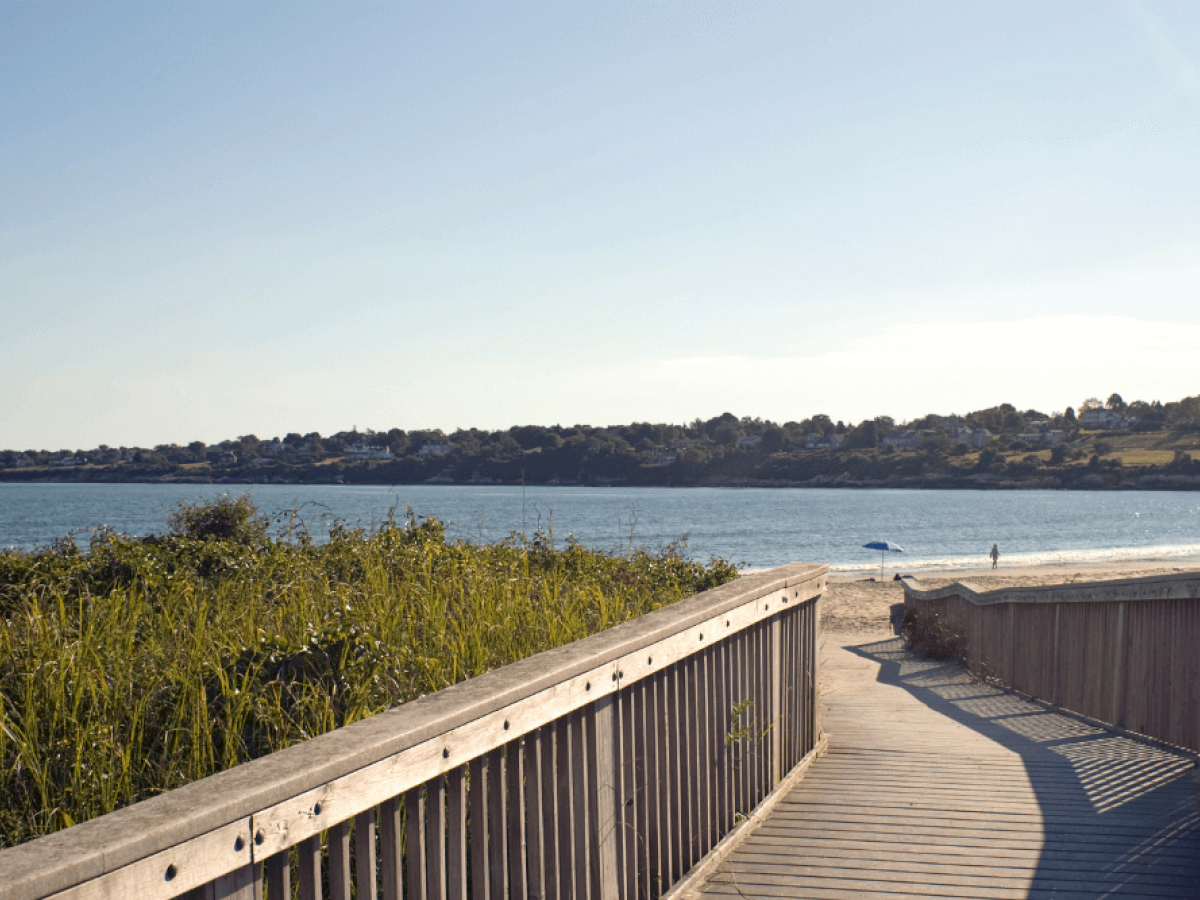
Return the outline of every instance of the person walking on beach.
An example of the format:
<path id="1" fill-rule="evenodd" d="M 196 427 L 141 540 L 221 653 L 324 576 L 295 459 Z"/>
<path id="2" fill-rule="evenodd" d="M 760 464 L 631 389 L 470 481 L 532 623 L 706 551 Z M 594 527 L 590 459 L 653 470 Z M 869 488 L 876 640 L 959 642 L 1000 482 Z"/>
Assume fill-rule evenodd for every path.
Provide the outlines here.
<path id="1" fill-rule="evenodd" d="M 997 568 L 998 560 L 1000 555 L 997 544 L 993 544 L 989 555 L 992 561 L 992 567 L 993 569 Z"/>

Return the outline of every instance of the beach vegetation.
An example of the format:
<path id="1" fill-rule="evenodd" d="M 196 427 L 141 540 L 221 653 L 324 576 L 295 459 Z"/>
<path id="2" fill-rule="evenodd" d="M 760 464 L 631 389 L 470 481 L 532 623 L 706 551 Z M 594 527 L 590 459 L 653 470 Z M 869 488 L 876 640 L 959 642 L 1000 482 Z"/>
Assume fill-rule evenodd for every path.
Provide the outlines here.
<path id="1" fill-rule="evenodd" d="M 176 508 L 167 533 L 138 538 L 98 530 L 84 551 L 68 538 L 33 552 L 0 552 L 0 848 L 92 818 L 355 721 L 524 657 L 579 639 L 737 577 L 736 567 L 722 560 L 692 561 L 681 544 L 618 553 L 591 549 L 544 531 L 487 545 L 448 540 L 441 522 L 408 513 L 369 530 L 335 522 L 326 541 L 314 541 L 294 515 L 281 514 L 282 530 L 271 530 L 248 497 L 226 497 Z"/>

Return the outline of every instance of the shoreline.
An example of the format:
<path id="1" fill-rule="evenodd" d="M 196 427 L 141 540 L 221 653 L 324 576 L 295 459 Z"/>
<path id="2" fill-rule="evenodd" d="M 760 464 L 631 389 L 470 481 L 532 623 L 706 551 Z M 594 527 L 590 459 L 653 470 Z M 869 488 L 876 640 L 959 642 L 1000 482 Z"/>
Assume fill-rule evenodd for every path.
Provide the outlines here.
<path id="1" fill-rule="evenodd" d="M 892 577 L 897 573 L 914 575 L 927 589 L 966 581 L 981 591 L 1065 583 L 1073 580 L 1085 582 L 1106 581 L 1190 572 L 1200 573 L 1200 554 L 1167 560 L 1159 559 L 1105 561 L 1082 563 L 1026 564 L 1016 563 L 1005 566 L 1002 556 L 1000 566 L 994 570 L 988 567 L 966 569 L 908 570 L 902 566 L 886 569 L 883 582 L 878 580 L 878 566 L 875 575 L 842 572 L 829 574 L 829 591 L 822 597 L 821 626 L 823 631 L 830 634 L 857 633 L 885 636 L 894 635 L 892 617 L 895 606 L 904 602 L 903 584 Z"/>
<path id="2" fill-rule="evenodd" d="M 1060 577 L 1063 582 L 1078 574 L 1088 581 L 1110 580 L 1184 571 L 1200 570 L 1200 553 L 1170 557 L 1152 556 L 1139 559 L 1098 560 L 1042 563 L 1017 560 L 1005 565 L 1003 556 L 995 570 L 988 563 L 977 566 L 922 566 L 886 565 L 884 572 L 884 581 L 893 581 L 896 574 L 912 576 L 924 582 L 941 584 L 956 581 L 988 581 L 996 579 L 1020 579 L 1050 577 Z M 871 578 L 878 579 L 879 566 L 830 571 L 829 579 L 831 583 L 860 582 Z"/>

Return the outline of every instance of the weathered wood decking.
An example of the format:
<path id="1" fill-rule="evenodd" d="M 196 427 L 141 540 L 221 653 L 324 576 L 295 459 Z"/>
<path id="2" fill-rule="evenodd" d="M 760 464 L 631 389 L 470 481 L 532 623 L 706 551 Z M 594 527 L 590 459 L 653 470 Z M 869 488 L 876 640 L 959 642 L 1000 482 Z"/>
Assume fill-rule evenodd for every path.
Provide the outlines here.
<path id="1" fill-rule="evenodd" d="M 972 678 L 961 665 L 919 659 L 903 651 L 900 639 L 870 638 L 846 641 L 829 634 L 823 656 L 823 722 L 830 749 L 700 890 L 706 897 L 893 898 L 900 896 L 984 898 L 1200 897 L 1200 816 L 1191 760 L 1046 710 Z"/>

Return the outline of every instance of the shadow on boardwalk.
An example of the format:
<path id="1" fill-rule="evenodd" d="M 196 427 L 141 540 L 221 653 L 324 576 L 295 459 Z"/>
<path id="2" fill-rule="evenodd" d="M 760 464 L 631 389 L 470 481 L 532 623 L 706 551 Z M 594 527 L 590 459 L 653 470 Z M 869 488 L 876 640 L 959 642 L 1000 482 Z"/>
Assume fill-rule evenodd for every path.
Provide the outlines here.
<path id="1" fill-rule="evenodd" d="M 708 897 L 898 900 L 904 897 L 1009 898 L 1200 897 L 1200 826 L 1191 760 L 1051 712 L 972 678 L 961 665 L 918 658 L 905 651 L 901 640 L 828 636 L 822 660 L 822 716 L 830 748 L 699 890 Z"/>
<path id="2" fill-rule="evenodd" d="M 1200 897 L 1200 814 L 1193 760 L 1050 711 L 972 677 L 960 663 L 923 659 L 906 651 L 900 638 L 846 648 L 881 665 L 877 681 L 901 687 L 920 703 L 1009 750 L 1021 759 L 1040 812 L 1044 844 L 1032 884 L 1055 884 L 1061 892 L 1077 897 L 1139 894 Z M 1061 884 L 1065 876 L 1091 882 L 1101 875 L 1107 884 L 1090 889 L 1081 884 Z M 1003 821 L 1003 813 L 996 812 L 997 825 Z"/>

